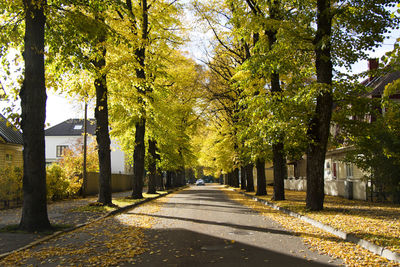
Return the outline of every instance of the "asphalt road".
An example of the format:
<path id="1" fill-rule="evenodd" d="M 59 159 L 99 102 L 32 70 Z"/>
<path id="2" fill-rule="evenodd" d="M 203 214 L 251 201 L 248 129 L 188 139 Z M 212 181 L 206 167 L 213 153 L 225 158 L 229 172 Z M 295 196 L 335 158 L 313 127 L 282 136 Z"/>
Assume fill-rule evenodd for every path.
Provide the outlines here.
<path id="1" fill-rule="evenodd" d="M 318 254 L 309 250 L 302 242 L 300 237 L 296 236 L 284 229 L 277 223 L 229 199 L 221 190 L 220 185 L 208 185 L 204 186 L 194 186 L 169 197 L 157 213 L 139 213 L 137 209 L 131 210 L 128 214 L 145 214 L 156 219 L 151 229 L 145 231 L 146 239 L 151 240 L 151 249 L 138 257 L 134 266 L 318 266 L 339 265 L 343 263 L 327 256 Z"/>
<path id="2" fill-rule="evenodd" d="M 341 265 L 342 262 L 311 251 L 303 245 L 301 238 L 286 230 L 277 223 L 230 199 L 224 194 L 220 185 L 207 185 L 205 186 L 194 186 L 166 197 L 160 198 L 139 206 L 128 211 L 91 224 L 40 244 L 31 249 L 15 253 L 0 261 L 0 266 L 152 266 L 229 266 L 318 266 Z"/>

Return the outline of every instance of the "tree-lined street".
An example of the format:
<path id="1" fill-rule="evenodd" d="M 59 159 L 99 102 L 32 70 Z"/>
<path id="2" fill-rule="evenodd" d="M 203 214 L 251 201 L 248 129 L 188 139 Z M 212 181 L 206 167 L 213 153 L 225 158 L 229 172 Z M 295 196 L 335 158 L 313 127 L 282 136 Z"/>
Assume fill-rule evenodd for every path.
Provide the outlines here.
<path id="1" fill-rule="evenodd" d="M 27 264 L 40 265 L 188 265 L 320 265 L 345 263 L 351 265 L 396 264 L 400 261 L 400 174 L 400 39 L 397 35 L 400 27 L 400 4 L 395 0 L 303 0 L 181 0 L 90 0 L 0 0 L 0 100 L 7 102 L 0 127 L 0 202 L 6 210 L 0 230 L 11 250 L 45 235 L 64 230 L 58 237 L 11 254 L 3 260 L 5 265 Z M 84 120 L 72 118 L 50 140 L 46 126 L 47 95 L 49 91 L 68 95 L 85 106 Z M 87 142 L 87 108 L 90 98 L 94 100 L 93 138 Z M 331 224 L 329 234 L 296 220 L 307 216 L 316 218 L 315 224 Z M 356 74 L 351 67 L 361 60 L 368 60 L 368 71 Z M 286 208 L 291 217 L 248 199 L 255 196 L 277 209 Z M 205 48 L 189 39 L 203 32 Z M 372 53 L 388 44 L 393 48 L 377 55 Z M 185 188 L 188 183 L 196 185 L 168 197 L 163 195 Z M 97 194 L 96 199 L 72 201 L 90 194 Z M 129 197 L 117 197 L 114 193 L 130 190 Z M 316 250 L 341 259 L 337 261 L 312 251 Z M 358 252 L 357 242 L 370 251 Z M 203 48 L 200 58 L 192 55 Z M 65 207 L 55 206 L 67 199 Z"/>
<path id="2" fill-rule="evenodd" d="M 2 265 L 31 264 L 44 266 L 71 265 L 93 265 L 146 266 L 261 266 L 265 265 L 272 266 L 322 266 L 341 263 L 341 261 L 310 251 L 295 234 L 283 228 L 276 222 L 263 216 L 255 211 L 232 200 L 222 192 L 220 185 L 208 185 L 204 187 L 192 187 L 133 209 L 100 222 L 91 224 L 85 227 L 66 234 L 34 247 L 27 251 L 13 254 L 1 262 Z"/>

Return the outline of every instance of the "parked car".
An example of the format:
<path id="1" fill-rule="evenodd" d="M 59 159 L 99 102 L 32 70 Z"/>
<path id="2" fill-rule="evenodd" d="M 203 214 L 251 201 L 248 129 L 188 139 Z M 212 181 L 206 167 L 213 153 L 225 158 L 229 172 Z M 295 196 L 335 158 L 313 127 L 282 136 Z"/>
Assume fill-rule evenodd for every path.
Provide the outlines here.
<path id="1" fill-rule="evenodd" d="M 202 179 L 198 179 L 196 182 L 196 185 L 199 186 L 203 185 L 204 187 L 205 184 L 203 180 Z"/>

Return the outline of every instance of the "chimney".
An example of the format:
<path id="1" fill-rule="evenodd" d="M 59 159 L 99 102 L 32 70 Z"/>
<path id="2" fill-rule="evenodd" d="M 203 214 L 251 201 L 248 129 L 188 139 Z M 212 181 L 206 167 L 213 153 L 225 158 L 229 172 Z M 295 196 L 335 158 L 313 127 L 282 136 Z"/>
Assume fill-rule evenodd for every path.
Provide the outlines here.
<path id="1" fill-rule="evenodd" d="M 374 70 L 377 70 L 379 65 L 379 59 L 377 58 L 372 58 L 368 59 L 368 65 L 369 77 L 369 81 L 371 81 L 374 77 Z"/>

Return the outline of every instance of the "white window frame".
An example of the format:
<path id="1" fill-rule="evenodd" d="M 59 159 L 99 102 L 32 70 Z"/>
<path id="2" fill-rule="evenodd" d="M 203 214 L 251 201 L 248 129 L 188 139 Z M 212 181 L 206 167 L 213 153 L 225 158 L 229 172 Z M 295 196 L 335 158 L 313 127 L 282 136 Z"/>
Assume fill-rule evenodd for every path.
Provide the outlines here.
<path id="1" fill-rule="evenodd" d="M 56 148 L 56 157 L 61 157 L 65 154 L 65 150 L 68 149 L 68 145 L 57 145 Z"/>
<path id="2" fill-rule="evenodd" d="M 346 177 L 347 179 L 355 177 L 354 176 L 354 171 L 353 164 L 349 163 L 346 163 Z"/>

